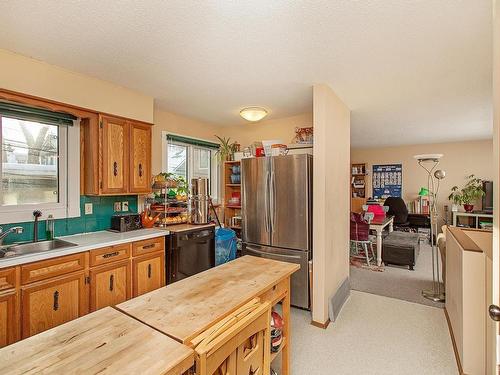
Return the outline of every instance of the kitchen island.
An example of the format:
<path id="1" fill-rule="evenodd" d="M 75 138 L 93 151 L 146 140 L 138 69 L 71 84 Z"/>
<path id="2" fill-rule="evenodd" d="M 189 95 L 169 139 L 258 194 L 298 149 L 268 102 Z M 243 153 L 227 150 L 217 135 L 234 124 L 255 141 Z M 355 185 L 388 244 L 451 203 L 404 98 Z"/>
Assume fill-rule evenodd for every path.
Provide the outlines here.
<path id="1" fill-rule="evenodd" d="M 128 348 L 134 348 L 137 342 L 137 352 L 131 351 L 129 364 L 123 360 L 123 366 L 113 366 L 114 374 L 142 373 L 141 366 L 154 365 L 159 359 L 158 353 L 146 354 L 141 351 L 145 335 L 149 335 L 159 341 L 158 347 L 165 349 L 167 345 L 172 346 L 174 353 L 178 353 L 176 358 L 170 358 L 163 368 L 148 372 L 152 374 L 176 374 L 182 372 L 181 367 L 185 365 L 192 342 L 198 336 L 255 298 L 275 304 L 281 301 L 284 324 L 283 335 L 284 339 L 280 352 L 282 356 L 282 374 L 289 375 L 290 321 L 290 276 L 299 269 L 298 265 L 249 256 L 245 256 L 236 260 L 132 299 L 116 306 L 116 313 L 135 318 L 134 324 L 141 324 L 135 329 L 142 334 L 130 334 L 127 341 L 121 341 Z M 57 347 L 57 356 L 53 356 L 45 369 L 45 373 L 56 373 L 62 362 L 69 369 L 79 364 L 92 363 L 92 359 L 96 354 L 93 350 L 83 351 L 77 356 L 71 354 L 75 344 L 89 339 L 80 335 L 64 336 L 68 326 L 75 332 L 85 332 L 90 319 L 105 310 L 100 310 L 73 322 L 54 328 L 31 338 L 6 347 L 0 350 L 0 373 L 22 373 L 22 368 L 17 372 L 17 364 L 23 363 L 23 369 L 35 368 L 43 358 L 44 354 L 30 349 L 34 343 L 40 347 L 46 346 L 48 351 Z M 100 345 L 111 348 L 117 345 L 122 336 L 108 329 L 103 322 L 98 340 L 92 347 L 98 349 Z M 118 359 L 114 350 L 99 352 L 101 361 L 112 366 Z M 97 367 L 82 368 L 80 374 L 95 374 Z M 66 337 L 60 346 L 53 338 Z M 162 343 L 158 334 L 169 340 Z M 174 368 L 176 372 L 168 372 L 167 368 Z M 273 359 L 280 353 L 274 353 Z M 31 350 L 32 355 L 25 355 Z"/>

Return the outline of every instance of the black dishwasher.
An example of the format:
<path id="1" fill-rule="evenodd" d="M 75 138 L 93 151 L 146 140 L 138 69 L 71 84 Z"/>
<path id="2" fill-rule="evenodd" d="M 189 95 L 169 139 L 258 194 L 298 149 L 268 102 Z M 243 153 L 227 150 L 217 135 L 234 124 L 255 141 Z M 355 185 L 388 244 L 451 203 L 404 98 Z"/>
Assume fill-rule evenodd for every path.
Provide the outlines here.
<path id="1" fill-rule="evenodd" d="M 168 284 L 178 281 L 211 268 L 215 266 L 215 233 L 214 228 L 205 228 L 201 229 L 196 229 L 185 232 L 172 233 L 170 237 L 170 244 L 166 263 L 167 279 Z"/>

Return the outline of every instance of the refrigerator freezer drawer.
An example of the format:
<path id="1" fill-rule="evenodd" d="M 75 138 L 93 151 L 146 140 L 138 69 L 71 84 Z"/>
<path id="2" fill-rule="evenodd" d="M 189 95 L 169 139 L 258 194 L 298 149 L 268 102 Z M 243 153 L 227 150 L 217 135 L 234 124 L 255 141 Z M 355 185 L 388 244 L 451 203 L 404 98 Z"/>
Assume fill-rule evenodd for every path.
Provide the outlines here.
<path id="1" fill-rule="evenodd" d="M 306 251 L 301 251 L 279 248 L 265 246 L 247 243 L 245 243 L 242 251 L 243 255 L 250 255 L 286 262 L 298 264 L 300 265 L 300 269 L 291 275 L 291 304 L 294 306 L 305 309 L 309 309 L 310 304 L 309 287 L 309 264 L 308 266 L 310 252 Z"/>

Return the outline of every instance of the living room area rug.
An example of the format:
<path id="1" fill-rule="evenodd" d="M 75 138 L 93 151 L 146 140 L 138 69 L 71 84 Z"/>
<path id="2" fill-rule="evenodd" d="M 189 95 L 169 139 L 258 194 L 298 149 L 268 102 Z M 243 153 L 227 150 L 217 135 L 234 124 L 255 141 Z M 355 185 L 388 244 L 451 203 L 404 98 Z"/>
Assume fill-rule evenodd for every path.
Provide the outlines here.
<path id="1" fill-rule="evenodd" d="M 385 296 L 407 301 L 440 308 L 444 307 L 444 303 L 437 303 L 424 298 L 421 293 L 424 289 L 432 289 L 432 252 L 430 244 L 426 243 L 421 243 L 420 248 L 420 253 L 416 263 L 415 270 L 411 271 L 406 267 L 390 265 L 378 267 L 373 265 L 369 267 L 361 262 L 355 261 L 351 261 L 350 270 L 350 279 L 351 289 L 378 295 Z"/>

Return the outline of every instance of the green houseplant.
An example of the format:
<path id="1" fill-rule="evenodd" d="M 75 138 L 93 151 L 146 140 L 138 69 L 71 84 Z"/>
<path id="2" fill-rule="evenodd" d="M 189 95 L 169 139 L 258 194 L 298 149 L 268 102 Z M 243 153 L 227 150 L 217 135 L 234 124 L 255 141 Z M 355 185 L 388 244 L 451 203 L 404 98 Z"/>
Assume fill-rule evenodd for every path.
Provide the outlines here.
<path id="1" fill-rule="evenodd" d="M 237 150 L 237 143 L 235 142 L 231 142 L 231 138 L 220 137 L 216 135 L 215 137 L 220 141 L 220 146 L 216 153 L 217 157 L 220 162 L 231 160 L 235 151 Z"/>
<path id="2" fill-rule="evenodd" d="M 451 190 L 451 194 L 447 197 L 451 201 L 456 205 L 462 204 L 466 212 L 471 212 L 474 207 L 474 202 L 479 199 L 485 194 L 483 190 L 483 183 L 482 179 L 476 177 L 473 174 L 466 177 L 466 182 L 463 188 L 459 190 L 458 186 L 453 186 Z"/>

